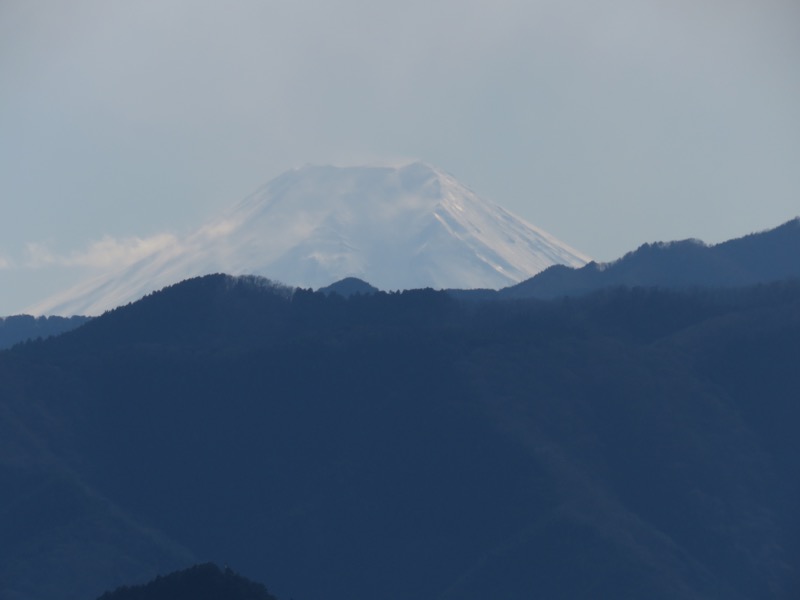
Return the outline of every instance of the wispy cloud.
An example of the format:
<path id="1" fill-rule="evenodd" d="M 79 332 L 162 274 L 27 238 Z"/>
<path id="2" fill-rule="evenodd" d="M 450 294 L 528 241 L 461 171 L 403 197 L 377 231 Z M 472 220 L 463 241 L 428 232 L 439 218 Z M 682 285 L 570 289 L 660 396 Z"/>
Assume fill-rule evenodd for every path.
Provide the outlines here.
<path id="1" fill-rule="evenodd" d="M 91 243 L 85 250 L 75 251 L 62 255 L 53 252 L 46 243 L 35 242 L 26 244 L 26 259 L 23 265 L 29 268 L 37 268 L 53 266 L 102 269 L 109 269 L 123 267 L 131 264 L 156 252 L 177 244 L 178 240 L 173 234 L 163 233 L 146 238 L 132 237 L 118 239 L 110 236 L 105 236 L 99 240 Z M 0 256 L 0 269 L 3 265 L 3 260 Z"/>
<path id="2" fill-rule="evenodd" d="M 9 269 L 13 267 L 13 262 L 9 259 L 1 255 L 0 256 L 0 270 Z"/>

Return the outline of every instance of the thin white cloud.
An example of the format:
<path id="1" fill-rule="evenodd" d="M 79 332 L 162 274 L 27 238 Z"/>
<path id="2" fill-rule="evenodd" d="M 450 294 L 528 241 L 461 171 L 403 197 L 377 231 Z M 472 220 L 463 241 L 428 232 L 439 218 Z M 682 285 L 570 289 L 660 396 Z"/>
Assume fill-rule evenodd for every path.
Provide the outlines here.
<path id="1" fill-rule="evenodd" d="M 218 237 L 222 237 L 229 234 L 237 227 L 238 223 L 232 220 L 221 220 L 201 227 L 196 236 L 205 239 L 213 239 Z"/>
<path id="2" fill-rule="evenodd" d="M 154 253 L 165 249 L 178 243 L 177 238 L 173 234 L 163 233 L 146 238 L 132 237 L 118 239 L 110 236 L 105 236 L 101 239 L 92 243 L 84 250 L 71 252 L 65 256 L 53 253 L 46 243 L 27 243 L 26 248 L 27 258 L 24 265 L 29 268 L 37 268 L 51 266 L 102 269 L 112 269 L 126 266 Z"/>
<path id="3" fill-rule="evenodd" d="M 7 269 L 9 269 L 13 267 L 13 262 L 9 259 L 5 257 L 1 256 L 0 257 L 0 270 Z"/>

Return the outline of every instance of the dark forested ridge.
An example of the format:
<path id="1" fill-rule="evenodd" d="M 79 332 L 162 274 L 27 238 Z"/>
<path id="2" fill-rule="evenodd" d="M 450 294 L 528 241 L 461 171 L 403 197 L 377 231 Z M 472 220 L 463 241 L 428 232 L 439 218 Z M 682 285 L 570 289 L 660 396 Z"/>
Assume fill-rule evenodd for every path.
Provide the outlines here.
<path id="1" fill-rule="evenodd" d="M 336 294 L 346 297 L 358 294 L 372 294 L 379 291 L 377 288 L 362 280 L 354 277 L 347 277 L 330 285 L 316 290 L 327 295 Z"/>
<path id="2" fill-rule="evenodd" d="M 124 586 L 102 595 L 98 600 L 276 600 L 262 584 L 253 582 L 237 574 L 227 567 L 222 569 L 210 562 L 161 576 L 146 584 L 135 586 Z"/>
<path id="3" fill-rule="evenodd" d="M 796 365 L 800 350 L 800 283 L 787 282 L 730 290 L 613 289 L 555 301 L 517 300 L 465 303 L 431 289 L 344 297 L 278 287 L 263 280 L 215 275 L 182 282 L 49 341 L 26 344 L 0 355 L 0 489 L 0 597 L 10 600 L 80 599 L 206 560 L 234 564 L 285 598 L 308 599 L 649 598 L 798 598 L 800 471 L 800 388 Z"/>
<path id="4" fill-rule="evenodd" d="M 646 244 L 613 262 L 605 264 L 591 263 L 578 269 L 560 265 L 551 267 L 530 279 L 495 294 L 504 298 L 551 298 L 580 295 L 614 286 L 640 287 L 685 288 L 713 286 L 730 288 L 800 278 L 800 218 L 796 218 L 776 228 L 711 246 L 696 240 Z"/>
<path id="5" fill-rule="evenodd" d="M 55 316 L 43 317 L 35 317 L 28 315 L 16 315 L 7 317 L 0 317 L 0 350 L 8 348 L 18 343 L 33 339 L 41 338 L 45 339 L 74 329 L 87 322 L 90 318 L 82 316 L 62 317 Z"/>

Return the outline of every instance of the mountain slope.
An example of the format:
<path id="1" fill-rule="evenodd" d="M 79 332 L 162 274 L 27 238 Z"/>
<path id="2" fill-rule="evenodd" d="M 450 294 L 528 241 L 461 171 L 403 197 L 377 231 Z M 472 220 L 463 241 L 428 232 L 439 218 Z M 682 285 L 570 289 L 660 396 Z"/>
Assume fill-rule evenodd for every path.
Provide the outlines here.
<path id="1" fill-rule="evenodd" d="M 446 173 L 419 162 L 400 168 L 368 167 L 347 168 L 306 166 L 279 176 L 217 220 L 196 231 L 179 242 L 119 272 L 103 275 L 27 309 L 31 314 L 96 314 L 139 298 L 145 294 L 193 276 L 218 272 L 261 275 L 295 286 L 318 288 L 352 275 L 382 289 L 439 288 L 501 288 L 523 280 L 554 264 L 584 265 L 588 258 L 496 205 L 482 199 Z"/>
<path id="2" fill-rule="evenodd" d="M 54 336 L 76 328 L 88 321 L 89 317 L 75 316 L 66 318 L 53 316 L 35 318 L 29 315 L 15 315 L 7 317 L 0 317 L 0 350 L 9 348 L 15 344 L 26 340 Z"/>
<path id="3" fill-rule="evenodd" d="M 738 291 L 681 293 L 652 290 L 610 290 L 570 302 L 521 301 L 462 305 L 445 293 L 426 290 L 350 296 L 286 290 L 259 279 L 217 275 L 190 280 L 113 311 L 62 337 L 21 346 L 0 355 L 1 403 L 20 414 L 20 428 L 79 476 L 84 486 L 203 560 L 228 562 L 270 584 L 281 598 L 525 599 L 529 598 L 796 599 L 800 550 L 796 507 L 800 501 L 796 358 L 800 350 L 800 289 L 793 283 Z M 16 561 L 49 586 L 64 575 L 32 553 Z M 3 531 L 45 517 L 49 504 L 10 524 L 0 511 Z M 25 457 L 27 447 L 12 429 L 0 441 Z M 75 598 L 40 589 L 28 599 Z M 0 556 L 16 554 L 0 535 Z M 10 506 L 25 506 L 25 495 L 6 498 Z M 15 571 L 3 574 L 2 585 L 15 584 Z M 87 573 L 94 555 L 85 556 Z"/>
<path id="4" fill-rule="evenodd" d="M 590 263 L 580 268 L 571 268 L 561 265 L 554 266 L 521 283 L 502 290 L 499 295 L 506 298 L 550 298 L 579 295 L 610 286 L 684 288 L 702 286 L 737 287 L 800 277 L 800 218 L 796 218 L 774 229 L 731 240 L 710 247 L 695 239 L 665 243 L 646 244 L 616 261 L 606 264 Z"/>
<path id="5" fill-rule="evenodd" d="M 114 591 L 103 594 L 98 600 L 276 600 L 262 584 L 253 582 L 235 573 L 227 567 L 223 570 L 213 564 L 209 563 L 195 566 L 163 576 L 143 585 L 121 587 Z"/>
<path id="6" fill-rule="evenodd" d="M 332 294 L 338 294 L 344 297 L 348 297 L 357 294 L 372 294 L 378 292 L 378 289 L 366 282 L 357 278 L 349 277 L 331 284 L 331 285 L 316 290 L 327 295 Z"/>

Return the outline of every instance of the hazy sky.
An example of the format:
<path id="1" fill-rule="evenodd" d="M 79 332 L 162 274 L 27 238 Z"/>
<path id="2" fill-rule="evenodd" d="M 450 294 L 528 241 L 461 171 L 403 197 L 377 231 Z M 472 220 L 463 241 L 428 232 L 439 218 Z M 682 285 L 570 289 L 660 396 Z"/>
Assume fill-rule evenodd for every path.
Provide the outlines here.
<path id="1" fill-rule="evenodd" d="M 357 164 L 419 158 L 448 171 L 475 190 L 599 260 L 611 260 L 647 241 L 697 237 L 712 243 L 771 227 L 800 214 L 800 3 L 795 0 L 423 0 L 226 0 L 0 0 L 0 315 L 13 313 L 99 268 L 130 260 L 169 236 L 202 223 L 287 168 L 308 163 Z"/>

